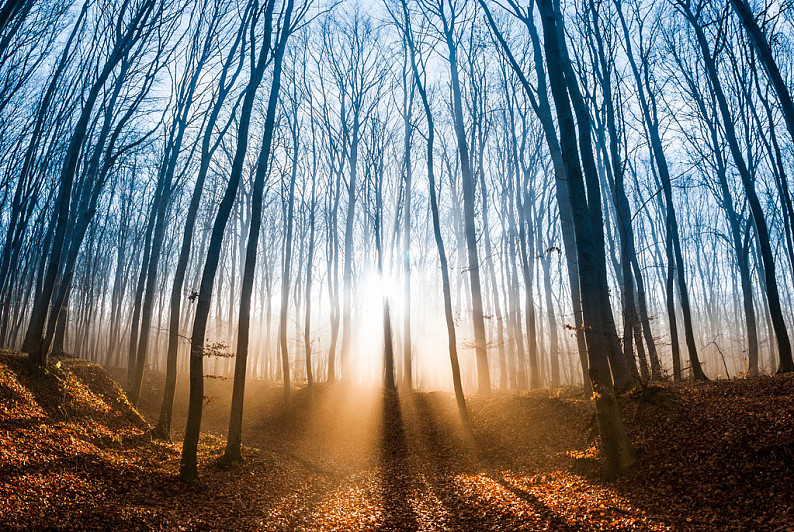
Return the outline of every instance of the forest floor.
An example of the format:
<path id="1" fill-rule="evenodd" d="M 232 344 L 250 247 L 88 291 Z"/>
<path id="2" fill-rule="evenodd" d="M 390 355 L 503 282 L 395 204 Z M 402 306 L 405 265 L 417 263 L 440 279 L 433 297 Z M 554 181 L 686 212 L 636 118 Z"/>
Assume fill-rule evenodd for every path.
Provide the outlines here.
<path id="1" fill-rule="evenodd" d="M 139 414 L 126 400 L 120 388 L 102 367 L 75 359 L 61 359 L 44 375 L 28 375 L 20 355 L 0 352 L 0 529 L 54 528 L 120 530 L 138 529 L 317 530 L 494 530 L 794 530 L 794 376 L 780 376 L 701 383 L 667 384 L 636 390 L 621 397 L 624 420 L 640 455 L 636 466 L 615 482 L 600 480 L 602 461 L 591 403 L 570 389 L 469 398 L 477 448 L 464 446 L 453 397 L 445 393 L 386 395 L 377 389 L 317 385 L 313 424 L 306 389 L 294 391 L 291 416 L 285 415 L 280 387 L 254 380 L 247 385 L 243 464 L 227 470 L 217 467 L 228 422 L 230 381 L 209 380 L 200 448 L 200 484 L 184 484 L 177 479 L 181 433 L 172 444 L 150 440 L 150 424 L 157 420 L 163 376 L 148 377 Z M 179 379 L 174 428 L 184 427 L 187 391 L 185 379 Z"/>

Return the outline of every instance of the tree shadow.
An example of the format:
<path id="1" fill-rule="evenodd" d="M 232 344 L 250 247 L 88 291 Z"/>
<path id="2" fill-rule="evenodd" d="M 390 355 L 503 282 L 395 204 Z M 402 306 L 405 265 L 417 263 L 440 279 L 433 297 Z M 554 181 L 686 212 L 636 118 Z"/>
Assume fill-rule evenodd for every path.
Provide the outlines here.
<path id="1" fill-rule="evenodd" d="M 384 392 L 382 409 L 383 413 L 378 457 L 381 474 L 381 493 L 384 515 L 382 530 L 414 531 L 418 529 L 417 519 L 410 502 L 416 483 L 410 463 L 400 400 L 397 392 Z"/>
<path id="2" fill-rule="evenodd" d="M 539 499 L 507 482 L 502 476 L 497 474 L 483 475 L 482 470 L 491 470 L 495 467 L 493 461 L 476 456 L 456 434 L 454 425 L 439 414 L 426 396 L 415 394 L 412 399 L 418 432 L 416 441 L 412 441 L 412 446 L 422 446 L 423 458 L 426 467 L 423 471 L 429 487 L 456 523 L 465 530 L 488 529 L 498 526 L 500 530 L 526 529 L 533 524 L 555 530 L 577 530 Z M 497 484 L 531 508 L 533 516 L 519 515 L 512 512 L 509 506 L 499 506 L 498 500 L 480 497 L 486 493 L 476 491 L 490 488 L 476 485 L 483 482 Z M 415 452 L 421 452 L 413 447 Z"/>
<path id="3" fill-rule="evenodd" d="M 578 527 L 571 527 L 567 521 L 561 517 L 544 503 L 539 498 L 524 490 L 511 484 L 502 475 L 490 475 L 491 479 L 518 498 L 531 506 L 533 510 L 541 516 L 549 525 L 552 530 L 578 530 Z"/>

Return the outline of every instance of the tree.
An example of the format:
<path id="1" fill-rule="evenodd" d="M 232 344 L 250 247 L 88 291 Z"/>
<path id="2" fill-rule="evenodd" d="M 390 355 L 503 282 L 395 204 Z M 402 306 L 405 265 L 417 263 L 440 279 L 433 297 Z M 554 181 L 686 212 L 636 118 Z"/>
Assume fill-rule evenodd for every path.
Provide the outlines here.
<path id="1" fill-rule="evenodd" d="M 173 112 L 173 124 L 169 127 L 165 149 L 158 179 L 162 180 L 161 190 L 153 214 L 155 221 L 151 250 L 148 259 L 148 264 L 144 264 L 146 280 L 146 290 L 143 302 L 140 335 L 135 362 L 135 370 L 131 387 L 131 398 L 134 405 L 139 403 L 143 378 L 143 371 L 147 356 L 147 351 L 159 265 L 166 226 L 166 215 L 174 185 L 174 178 L 186 131 L 190 122 L 190 115 L 198 85 L 211 51 L 212 39 L 206 37 L 215 32 L 220 20 L 219 6 L 217 2 L 211 7 L 208 2 L 198 7 L 200 11 L 191 15 L 198 17 L 196 30 L 191 37 L 191 45 L 188 51 L 187 61 L 189 66 L 176 89 L 176 102 Z M 208 10 L 209 21 L 205 22 L 203 18 Z"/>
<path id="2" fill-rule="evenodd" d="M 222 65 L 218 80 L 218 89 L 207 116 L 201 142 L 199 168 L 185 219 L 183 235 L 170 295 L 169 314 L 169 331 L 166 366 L 166 377 L 160 414 L 154 434 L 163 439 L 170 440 L 172 410 L 176 386 L 177 370 L 177 359 L 180 336 L 180 318 L 184 284 L 191 252 L 194 233 L 199 207 L 212 157 L 231 125 L 231 119 L 222 129 L 213 143 L 213 134 L 224 105 L 244 65 L 245 40 L 251 9 L 249 5 L 241 20 Z M 222 15 L 216 5 L 209 26 L 213 26 L 213 21 Z"/>
<path id="3" fill-rule="evenodd" d="M 794 372 L 794 361 L 785 321 L 782 312 L 775 271 L 775 265 L 770 243 L 769 230 L 755 186 L 737 138 L 733 120 L 717 69 L 715 58 L 712 53 L 699 17 L 700 8 L 697 15 L 692 10 L 689 0 L 676 3 L 694 31 L 697 43 L 701 52 L 706 70 L 717 101 L 719 111 L 722 118 L 723 131 L 742 182 L 751 212 L 763 265 L 766 294 L 773 324 L 778 343 L 779 365 L 778 372 Z"/>
<path id="4" fill-rule="evenodd" d="M 267 67 L 273 34 L 272 23 L 276 0 L 268 0 L 262 7 L 254 0 L 249 28 L 250 56 L 250 76 L 246 86 L 240 113 L 234 157 L 226 189 L 216 215 L 202 275 L 197 301 L 191 341 L 190 362 L 190 391 L 187 422 L 183 444 L 180 477 L 188 482 L 198 480 L 197 463 L 197 453 L 203 402 L 203 362 L 206 350 L 205 340 L 212 293 L 219 262 L 222 241 L 243 171 L 243 164 L 248 146 L 248 133 L 255 97 Z M 260 45 L 258 51 L 256 46 L 258 23 L 263 19 Z"/>
<path id="5" fill-rule="evenodd" d="M 276 43 L 273 53 L 273 71 L 269 98 L 266 112 L 262 142 L 258 159 L 253 187 L 251 217 L 242 281 L 237 348 L 235 362 L 234 383 L 228 440 L 221 462 L 233 465 L 241 461 L 241 441 L 244 393 L 248 354 L 250 311 L 258 244 L 260 235 L 265 178 L 269 170 L 269 161 L 282 75 L 282 65 L 288 37 L 300 21 L 308 4 L 304 4 L 293 22 L 294 0 L 286 0 L 281 12 L 279 27 L 273 30 L 265 28 L 276 36 Z M 285 399 L 289 401 L 288 373 L 285 367 Z M 290 188 L 294 188 L 294 179 Z M 287 246 L 290 240 L 287 236 Z"/>
<path id="6" fill-rule="evenodd" d="M 534 2 L 524 9 L 515 2 L 509 2 L 512 14 L 522 22 L 527 29 L 530 37 L 533 54 L 533 65 L 537 80 L 537 89 L 533 88 L 513 54 L 507 41 L 497 25 L 485 0 L 481 0 L 480 4 L 484 11 L 489 27 L 500 45 L 500 50 L 506 57 L 512 70 L 518 78 L 531 105 L 541 124 L 552 161 L 555 179 L 555 194 L 560 215 L 562 237 L 568 269 L 568 279 L 570 288 L 576 334 L 577 346 L 582 369 L 586 396 L 592 395 L 592 388 L 587 369 L 587 351 L 584 336 L 580 331 L 584 331 L 579 280 L 579 268 L 574 236 L 573 214 L 565 168 L 549 101 L 545 69 L 539 36 L 534 21 Z"/>
<path id="7" fill-rule="evenodd" d="M 660 180 L 665 202 L 668 276 L 667 287 L 667 304 L 674 354 L 674 363 L 680 368 L 679 358 L 676 354 L 678 349 L 678 343 L 675 311 L 673 305 L 673 275 L 677 281 L 681 306 L 684 322 L 685 336 L 692 372 L 696 380 L 708 380 L 700 365 L 693 331 L 688 288 L 673 197 L 670 173 L 661 138 L 656 101 L 650 92 L 646 93 L 648 86 L 648 56 L 643 57 L 643 67 L 645 71 L 645 82 L 643 82 L 639 68 L 633 54 L 629 28 L 623 15 L 620 2 L 616 0 L 615 7 L 624 33 L 626 53 L 637 87 L 637 92 L 650 147 Z M 674 369 L 674 379 L 680 380 L 680 369 Z"/>
<path id="8" fill-rule="evenodd" d="M 440 0 L 437 4 L 423 3 L 423 7 L 438 19 L 440 25 L 439 30 L 447 50 L 446 58 L 449 63 L 451 84 L 453 121 L 461 174 L 464 209 L 464 230 L 468 263 L 477 367 L 478 391 L 483 394 L 491 393 L 490 373 L 487 355 L 482 293 L 480 275 L 475 222 L 475 183 L 471 165 L 470 151 L 465 129 L 458 61 L 458 43 L 460 38 L 458 25 L 463 15 L 461 5 L 451 0 Z"/>
<path id="9" fill-rule="evenodd" d="M 733 8 L 742 24 L 753 47 L 777 95 L 788 131 L 794 141 L 794 103 L 787 85 L 781 74 L 768 39 L 758 24 L 750 7 L 746 0 L 730 0 L 730 4 Z"/>
<path id="10" fill-rule="evenodd" d="M 120 11 L 114 14 L 119 23 L 115 24 L 109 51 L 101 70 L 93 81 L 82 105 L 80 115 L 72 132 L 69 144 L 60 174 L 59 189 L 54 216 L 55 229 L 51 247 L 48 251 L 46 272 L 41 291 L 37 294 L 22 349 L 28 353 L 32 364 L 41 367 L 45 366 L 50 345 L 44 342 L 43 336 L 48 309 L 54 290 L 61 263 L 61 257 L 66 239 L 73 184 L 80 156 L 93 110 L 102 89 L 108 79 L 115 69 L 137 44 L 146 41 L 146 36 L 162 21 L 158 15 L 164 11 L 163 2 L 156 0 L 141 0 L 134 3 L 124 2 Z"/>
<path id="11" fill-rule="evenodd" d="M 592 211 L 602 209 L 597 193 L 586 196 L 582 170 L 576 145 L 577 137 L 570 100 L 576 100 L 574 80 L 567 77 L 571 74 L 570 63 L 563 54 L 564 43 L 561 38 L 562 33 L 558 25 L 561 17 L 550 0 L 538 0 L 538 6 L 544 30 L 544 44 L 551 91 L 555 102 L 560 133 L 560 145 L 568 176 L 571 201 L 574 211 L 574 223 L 580 270 L 580 280 L 586 339 L 588 346 L 589 373 L 593 384 L 597 418 L 606 458 L 606 476 L 611 477 L 620 474 L 630 467 L 636 460 L 636 452 L 625 431 L 612 382 L 607 355 L 610 347 L 609 335 L 616 335 L 603 317 L 603 290 L 598 272 L 605 270 L 605 260 L 603 244 L 599 245 L 593 234 L 604 228 L 592 227 L 600 219 L 600 215 L 594 215 Z M 587 154 L 592 148 L 589 143 L 578 139 L 583 153 Z M 592 169 L 590 171 L 588 192 L 594 192 Z M 580 127 L 580 135 L 589 129 Z M 554 64 L 563 68 L 553 68 Z"/>
<path id="12" fill-rule="evenodd" d="M 423 106 L 427 123 L 427 144 L 426 159 L 431 211 L 434 237 L 441 267 L 442 284 L 449 353 L 452 372 L 454 391 L 459 414 L 465 434 L 470 435 L 471 431 L 469 416 L 463 389 L 457 350 L 457 342 L 450 287 L 449 271 L 441 229 L 435 178 L 434 155 L 435 125 L 431 107 L 426 88 L 426 70 L 419 55 L 415 41 L 412 26 L 407 0 L 401 0 L 402 21 L 396 13 L 392 15 L 402 26 L 402 36 L 408 49 L 414 81 Z"/>

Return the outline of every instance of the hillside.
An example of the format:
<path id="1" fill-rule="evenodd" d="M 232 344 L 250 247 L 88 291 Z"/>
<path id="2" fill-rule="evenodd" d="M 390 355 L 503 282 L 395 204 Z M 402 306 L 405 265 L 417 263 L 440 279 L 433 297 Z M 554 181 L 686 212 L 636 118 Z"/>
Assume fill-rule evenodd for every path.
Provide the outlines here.
<path id="1" fill-rule="evenodd" d="M 622 397 L 624 417 L 641 459 L 628 475 L 610 484 L 599 480 L 600 458 L 591 405 L 569 389 L 471 399 L 478 449 L 472 454 L 462 446 L 452 399 L 445 393 L 415 394 L 396 400 L 375 390 L 318 386 L 316 423 L 310 427 L 305 389 L 296 392 L 292 422 L 282 413 L 278 386 L 254 381 L 248 386 L 244 464 L 229 471 L 214 466 L 224 444 L 217 435 L 202 438 L 199 486 L 178 481 L 179 446 L 150 440 L 148 424 L 157 413 L 161 376 L 155 375 L 146 382 L 151 396 L 141 405 L 143 417 L 127 402 L 121 389 L 102 367 L 72 358 L 59 359 L 46 375 L 28 375 L 19 354 L 0 353 L 0 528 L 11 528 L 352 530 L 791 530 L 794 525 L 794 378 L 780 376 L 638 389 Z M 228 416 L 228 382 L 210 383 L 204 430 L 222 436 Z M 185 381 L 179 380 L 174 426 L 183 425 Z"/>

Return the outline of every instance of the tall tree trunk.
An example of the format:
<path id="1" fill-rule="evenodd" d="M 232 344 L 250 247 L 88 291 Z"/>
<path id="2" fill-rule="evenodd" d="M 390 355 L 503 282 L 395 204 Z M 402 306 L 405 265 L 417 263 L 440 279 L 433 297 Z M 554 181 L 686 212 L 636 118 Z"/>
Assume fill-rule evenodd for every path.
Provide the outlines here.
<path id="1" fill-rule="evenodd" d="M 611 173 L 611 182 L 620 242 L 620 262 L 619 266 L 623 285 L 621 293 L 623 316 L 623 356 L 636 373 L 632 342 L 635 327 L 639 321 L 635 304 L 635 286 L 632 268 L 632 260 L 636 255 L 633 230 L 631 222 L 631 211 L 625 189 L 625 173 L 624 166 L 620 153 L 620 137 L 618 133 L 617 114 L 613 104 L 612 73 L 614 63 L 612 57 L 608 58 L 600 28 L 599 17 L 594 1 L 590 0 L 593 32 L 597 47 L 600 70 L 600 80 L 603 96 L 603 104 L 609 141 L 604 148 L 604 158 L 611 162 L 611 168 L 607 167 L 607 174 Z M 640 361 L 644 376 L 647 380 L 647 365 L 643 357 Z"/>
<path id="2" fill-rule="evenodd" d="M 610 347 L 606 335 L 615 333 L 605 330 L 599 273 L 607 266 L 603 247 L 597 248 L 592 225 L 597 218 L 587 214 L 591 208 L 601 210 L 600 201 L 596 202 L 597 196 L 589 198 L 593 205 L 588 205 L 577 147 L 577 136 L 568 91 L 574 79 L 566 81 L 565 75 L 570 73 L 570 64 L 564 64 L 560 29 L 552 0 L 539 0 L 538 5 L 544 30 L 544 40 L 550 85 L 555 104 L 560 132 L 560 144 L 569 182 L 570 196 L 574 213 L 574 224 L 580 269 L 580 279 L 590 375 L 593 385 L 597 419 L 606 457 L 606 476 L 612 477 L 626 471 L 636 460 L 636 453 L 623 425 L 617 400 L 612 383 L 607 352 Z M 591 150 L 591 146 L 583 145 L 583 151 Z"/>
<path id="3" fill-rule="evenodd" d="M 297 177 L 297 160 L 299 148 L 298 143 L 298 134 L 297 129 L 293 133 L 293 145 L 292 170 L 290 178 L 287 200 L 286 225 L 286 232 L 283 253 L 283 264 L 281 284 L 281 303 L 279 319 L 279 349 L 282 365 L 283 391 L 285 407 L 289 412 L 291 400 L 290 369 L 287 336 L 290 283 L 290 273 L 292 262 L 292 242 L 294 222 L 295 184 Z"/>
<path id="4" fill-rule="evenodd" d="M 241 448 L 243 409 L 250 327 L 250 311 L 261 226 L 265 179 L 269 171 L 270 154 L 281 81 L 283 56 L 289 34 L 292 30 L 291 19 L 294 1 L 288 0 L 279 39 L 273 54 L 273 76 L 264 125 L 263 136 L 252 191 L 251 218 L 245 257 L 241 291 L 235 364 L 229 430 L 226 447 L 221 462 L 234 465 L 242 461 Z M 289 374 L 285 371 L 285 396 L 289 402 Z M 264 31 L 272 31 L 269 25 Z M 294 173 L 291 188 L 294 188 Z M 287 263 L 285 270 L 290 269 Z"/>
<path id="5" fill-rule="evenodd" d="M 534 64 L 537 80 L 537 90 L 532 88 L 504 38 L 495 23 L 485 0 L 479 0 L 488 20 L 489 26 L 496 37 L 514 72 L 517 76 L 541 124 L 552 161 L 555 177 L 555 191 L 560 217 L 561 231 L 567 264 L 568 280 L 571 292 L 571 297 L 577 346 L 582 372 L 585 396 L 589 398 L 592 394 L 592 384 L 589 377 L 587 347 L 583 332 L 583 318 L 579 277 L 579 266 L 575 243 L 573 213 L 565 167 L 548 97 L 545 71 L 539 35 L 534 22 L 534 0 L 523 12 L 513 0 L 509 2 L 515 13 L 528 29 L 533 51 Z"/>
<path id="6" fill-rule="evenodd" d="M 227 56 L 219 76 L 218 85 L 219 89 L 203 132 L 198 173 L 186 215 L 181 245 L 171 288 L 169 304 L 169 331 L 166 358 L 166 373 L 164 390 L 158 422 L 154 432 L 155 436 L 170 442 L 171 422 L 177 375 L 177 361 L 180 337 L 180 319 L 184 284 L 191 252 L 194 232 L 201 199 L 212 156 L 228 128 L 224 128 L 215 143 L 211 143 L 213 132 L 224 103 L 243 66 L 243 60 L 239 61 L 236 71 L 230 72 L 230 68 L 243 39 L 248 22 L 245 17 Z"/>
<path id="7" fill-rule="evenodd" d="M 327 382 L 334 382 L 336 378 L 336 361 L 337 347 L 340 319 L 338 266 L 339 262 L 338 223 L 338 210 L 341 191 L 340 187 L 341 175 L 343 170 L 344 156 L 340 161 L 340 167 L 336 177 L 331 196 L 333 204 L 329 213 L 329 233 L 328 260 L 329 280 L 328 284 L 330 317 L 330 339 L 328 355 Z"/>
<path id="8" fill-rule="evenodd" d="M 472 304 L 472 314 L 475 342 L 478 384 L 478 393 L 489 394 L 491 388 L 489 367 L 487 355 L 483 307 L 475 222 L 475 185 L 471 165 L 468 142 L 466 137 L 457 59 L 457 45 L 454 40 L 453 29 L 445 19 L 443 23 L 450 67 L 453 104 L 453 119 L 460 163 L 464 209 L 464 227 Z"/>
<path id="9" fill-rule="evenodd" d="M 405 199 L 402 234 L 403 286 L 403 385 L 407 390 L 411 390 L 413 385 L 411 314 L 411 256 L 410 252 L 412 205 L 412 159 L 411 154 L 413 126 L 411 122 L 414 97 L 414 84 L 408 80 L 413 76 L 404 71 L 403 84 L 405 95 L 403 99 L 404 115 L 404 159 Z"/>
<path id="10" fill-rule="evenodd" d="M 686 275 L 681 248 L 678 227 L 672 195 L 671 178 L 660 135 L 655 102 L 649 92 L 646 99 L 644 83 L 633 55 L 629 30 L 622 12 L 620 0 L 614 0 L 623 31 L 627 56 L 637 85 L 638 97 L 649 138 L 650 146 L 659 175 L 666 204 L 666 225 L 667 239 L 672 249 L 672 254 L 668 254 L 668 261 L 675 260 L 673 267 L 668 264 L 668 269 L 674 270 L 678 286 L 685 331 L 685 337 L 692 370 L 696 380 L 708 380 L 701 367 L 694 336 Z M 672 334 L 672 330 L 677 328 L 674 324 L 674 309 L 670 306 L 672 293 L 668 293 L 668 314 L 670 318 L 671 337 L 674 344 L 678 342 L 677 336 Z M 674 345 L 674 363 L 675 353 L 678 347 Z"/>
<path id="11" fill-rule="evenodd" d="M 350 145 L 349 164 L 348 199 L 344 239 L 343 288 L 342 319 L 342 342 L 340 355 L 341 375 L 344 382 L 352 382 L 352 370 L 350 366 L 350 351 L 352 339 L 352 320 L 353 288 L 352 284 L 353 268 L 353 233 L 355 217 L 358 157 L 360 126 L 360 102 L 356 102 L 355 106 Z"/>
<path id="12" fill-rule="evenodd" d="M 433 225 L 433 232 L 441 267 L 442 285 L 449 352 L 455 396 L 459 414 L 464 432 L 467 438 L 471 438 L 471 425 L 463 389 L 457 351 L 457 346 L 455 326 L 451 294 L 448 264 L 441 230 L 434 169 L 434 146 L 435 130 L 433 116 L 424 82 L 419 71 L 417 53 L 413 37 L 407 5 L 407 0 L 401 0 L 404 17 L 404 37 L 409 48 L 412 70 L 417 89 L 423 104 L 428 127 L 426 160 L 431 210 Z"/>
<path id="13" fill-rule="evenodd" d="M 136 284 L 132 312 L 127 365 L 127 389 L 131 394 L 135 379 L 135 370 L 139 332 L 141 308 L 144 293 L 152 242 L 152 236 L 156 222 L 158 208 L 162 191 L 162 181 L 158 181 L 157 187 L 149 213 L 141 258 L 140 270 Z"/>
<path id="14" fill-rule="evenodd" d="M 239 186 L 248 145 L 248 133 L 252 111 L 257 90 L 262 80 L 267 63 L 267 58 L 270 48 L 272 19 L 275 0 L 268 0 L 264 8 L 264 30 L 263 41 L 259 54 L 251 53 L 251 75 L 245 90 L 238 128 L 237 144 L 227 187 L 218 209 L 213 228 L 201 279 L 191 340 L 190 368 L 190 389 L 187 421 L 183 443 L 180 476 L 183 480 L 194 481 L 198 480 L 197 461 L 197 452 L 204 397 L 203 366 L 206 330 L 210 309 L 212 294 L 219 262 L 221 247 L 226 227 Z M 251 23 L 254 27 L 260 14 L 255 12 Z M 249 46 L 255 47 L 253 40 Z"/>
<path id="15" fill-rule="evenodd" d="M 48 264 L 41 289 L 37 294 L 22 348 L 24 352 L 29 353 L 31 364 L 41 367 L 46 365 L 49 345 L 43 345 L 43 336 L 47 314 L 61 264 L 61 256 L 66 238 L 73 184 L 89 123 L 97 100 L 105 83 L 117 65 L 129 52 L 135 42 L 144 36 L 139 30 L 146 24 L 154 12 L 155 0 L 146 0 L 137 10 L 114 46 L 100 73 L 94 81 L 82 107 L 80 115 L 70 138 L 59 180 L 59 191 L 54 214 L 55 230 L 51 248 L 47 249 L 42 257 L 42 264 L 49 252 Z"/>
<path id="16" fill-rule="evenodd" d="M 305 295 L 304 340 L 306 374 L 309 403 L 310 429 L 315 427 L 315 401 L 314 378 L 312 356 L 311 319 L 313 268 L 315 245 L 315 214 L 317 206 L 316 189 L 317 160 L 314 142 L 314 129 L 313 131 L 313 152 L 314 156 L 311 180 L 311 200 L 309 218 L 309 234 L 308 253 L 306 267 Z"/>

